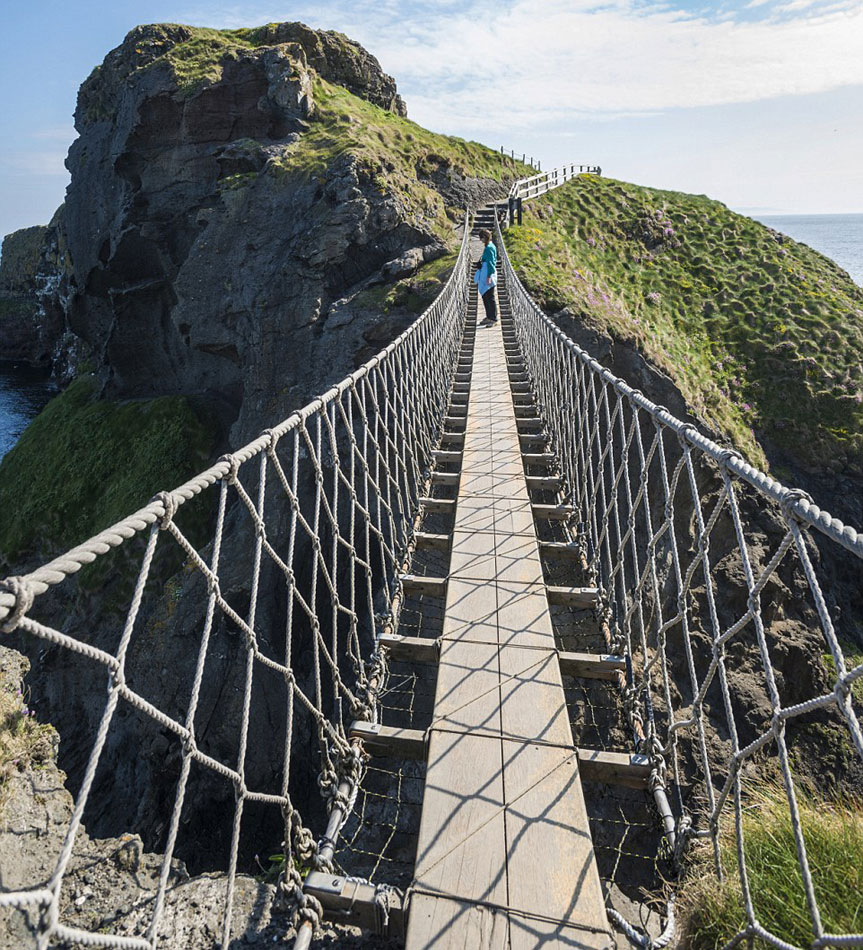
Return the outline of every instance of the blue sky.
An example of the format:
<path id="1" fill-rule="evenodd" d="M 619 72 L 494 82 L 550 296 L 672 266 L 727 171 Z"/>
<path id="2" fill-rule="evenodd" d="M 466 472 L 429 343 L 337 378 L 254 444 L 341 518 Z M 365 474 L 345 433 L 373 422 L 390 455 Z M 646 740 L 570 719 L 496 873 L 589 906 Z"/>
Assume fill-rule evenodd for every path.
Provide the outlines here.
<path id="1" fill-rule="evenodd" d="M 47 220 L 62 200 L 68 178 L 62 162 L 74 134 L 72 118 L 78 84 L 137 23 L 169 21 L 228 28 L 296 18 L 316 27 L 341 30 L 366 45 L 396 78 L 413 119 L 431 128 L 540 157 L 545 167 L 569 161 L 599 163 L 608 175 L 652 186 L 705 193 L 747 213 L 863 213 L 863 0 L 741 0 L 713 3 L 635 0 L 504 0 L 467 4 L 459 0 L 350 0 L 288 3 L 181 0 L 34 0 L 6 5 L 0 58 L 0 234 Z"/>

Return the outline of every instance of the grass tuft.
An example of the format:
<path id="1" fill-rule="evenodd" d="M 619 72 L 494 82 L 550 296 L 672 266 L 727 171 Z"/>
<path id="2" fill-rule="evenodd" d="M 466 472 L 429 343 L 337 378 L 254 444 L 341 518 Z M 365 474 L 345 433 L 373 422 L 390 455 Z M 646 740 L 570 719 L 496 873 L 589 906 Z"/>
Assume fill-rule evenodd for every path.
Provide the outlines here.
<path id="1" fill-rule="evenodd" d="M 15 683 L 5 682 L 0 690 L 0 816 L 8 800 L 11 776 L 32 767 L 37 767 L 53 758 L 58 740 L 56 732 L 51 725 L 37 722 L 33 711 L 28 707 L 27 695 Z"/>
<path id="2" fill-rule="evenodd" d="M 761 787 L 743 809 L 743 834 L 747 871 L 756 920 L 764 928 L 790 944 L 809 948 L 814 937 L 797 856 L 785 789 L 768 784 Z M 851 799 L 818 800 L 798 790 L 802 829 L 823 928 L 828 933 L 859 933 L 863 928 L 863 804 Z M 698 950 L 718 950 L 747 925 L 739 881 L 734 823 L 726 817 L 719 839 L 724 880 L 720 882 L 714 871 L 712 847 L 700 845 L 680 890 L 679 945 Z M 754 945 L 767 947 L 766 943 L 756 940 Z"/>

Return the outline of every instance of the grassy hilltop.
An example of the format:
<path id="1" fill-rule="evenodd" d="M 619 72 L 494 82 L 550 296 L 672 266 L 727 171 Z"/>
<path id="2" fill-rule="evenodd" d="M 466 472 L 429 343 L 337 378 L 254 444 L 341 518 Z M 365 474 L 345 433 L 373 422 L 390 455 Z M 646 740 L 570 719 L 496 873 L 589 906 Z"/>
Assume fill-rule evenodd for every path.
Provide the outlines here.
<path id="1" fill-rule="evenodd" d="M 754 464 L 766 464 L 762 443 L 794 457 L 803 467 L 863 473 L 863 291 L 834 263 L 822 255 L 705 197 L 653 189 L 585 174 L 525 207 L 524 225 L 509 229 L 506 244 L 526 284 L 549 313 L 567 309 L 594 329 L 631 344 L 674 381 L 693 410 L 708 426 L 729 438 Z M 557 318 L 565 330 L 566 317 Z"/>

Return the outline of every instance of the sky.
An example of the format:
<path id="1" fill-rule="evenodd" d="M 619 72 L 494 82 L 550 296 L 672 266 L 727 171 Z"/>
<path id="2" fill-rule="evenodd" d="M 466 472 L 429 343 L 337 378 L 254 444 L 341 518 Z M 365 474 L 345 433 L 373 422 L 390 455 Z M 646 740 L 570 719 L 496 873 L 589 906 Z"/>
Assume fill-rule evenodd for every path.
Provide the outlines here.
<path id="1" fill-rule="evenodd" d="M 176 0 L 15 0 L 6 6 L 0 50 L 0 236 L 21 227 L 47 222 L 63 198 L 68 179 L 63 160 L 75 134 L 72 118 L 78 85 L 135 24 L 150 22 L 178 22 L 229 28 L 289 19 L 346 33 L 366 46 L 397 81 L 412 119 L 427 127 L 540 158 L 544 169 L 568 162 L 599 164 L 606 175 L 649 186 L 706 194 L 746 214 L 863 213 L 863 0 L 576 0 L 469 2 L 462 0 L 320 0 L 291 3 Z"/>

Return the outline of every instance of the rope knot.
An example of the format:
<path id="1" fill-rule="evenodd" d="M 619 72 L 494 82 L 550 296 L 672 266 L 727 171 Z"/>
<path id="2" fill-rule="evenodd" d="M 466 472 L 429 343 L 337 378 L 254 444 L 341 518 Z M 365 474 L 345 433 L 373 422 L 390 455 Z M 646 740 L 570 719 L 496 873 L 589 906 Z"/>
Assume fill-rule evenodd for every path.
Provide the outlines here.
<path id="1" fill-rule="evenodd" d="M 238 472 L 239 468 L 239 463 L 234 455 L 229 453 L 220 457 L 218 461 L 220 463 L 227 463 L 229 466 L 229 471 L 225 476 L 229 484 L 234 485 L 237 483 Z"/>
<path id="2" fill-rule="evenodd" d="M 699 435 L 699 431 L 695 425 L 687 422 L 683 424 L 677 433 L 678 440 L 685 447 L 687 435 L 691 438 Z"/>
<path id="3" fill-rule="evenodd" d="M 742 455 L 734 449 L 729 448 L 722 451 L 719 456 L 719 463 L 723 468 L 727 466 L 730 461 L 734 460 L 743 463 L 745 461 Z"/>
<path id="4" fill-rule="evenodd" d="M 798 487 L 787 491 L 781 503 L 782 511 L 789 520 L 792 516 L 791 510 L 799 501 L 805 501 L 810 504 L 814 503 L 811 495 Z"/>
<path id="5" fill-rule="evenodd" d="M 0 589 L 12 594 L 15 598 L 15 603 L 0 628 L 3 633 L 11 633 L 16 629 L 33 604 L 35 597 L 35 593 L 27 580 L 19 576 L 10 576 L 0 582 Z"/>
<path id="6" fill-rule="evenodd" d="M 158 520 L 160 530 L 165 531 L 172 522 L 177 510 L 177 506 L 172 493 L 167 491 L 163 491 L 154 496 L 153 501 L 161 503 L 164 509 L 164 513 Z"/>
<path id="7" fill-rule="evenodd" d="M 267 452 L 270 456 L 274 455 L 276 446 L 279 440 L 279 437 L 272 428 L 266 428 L 260 434 L 268 438 Z"/>

